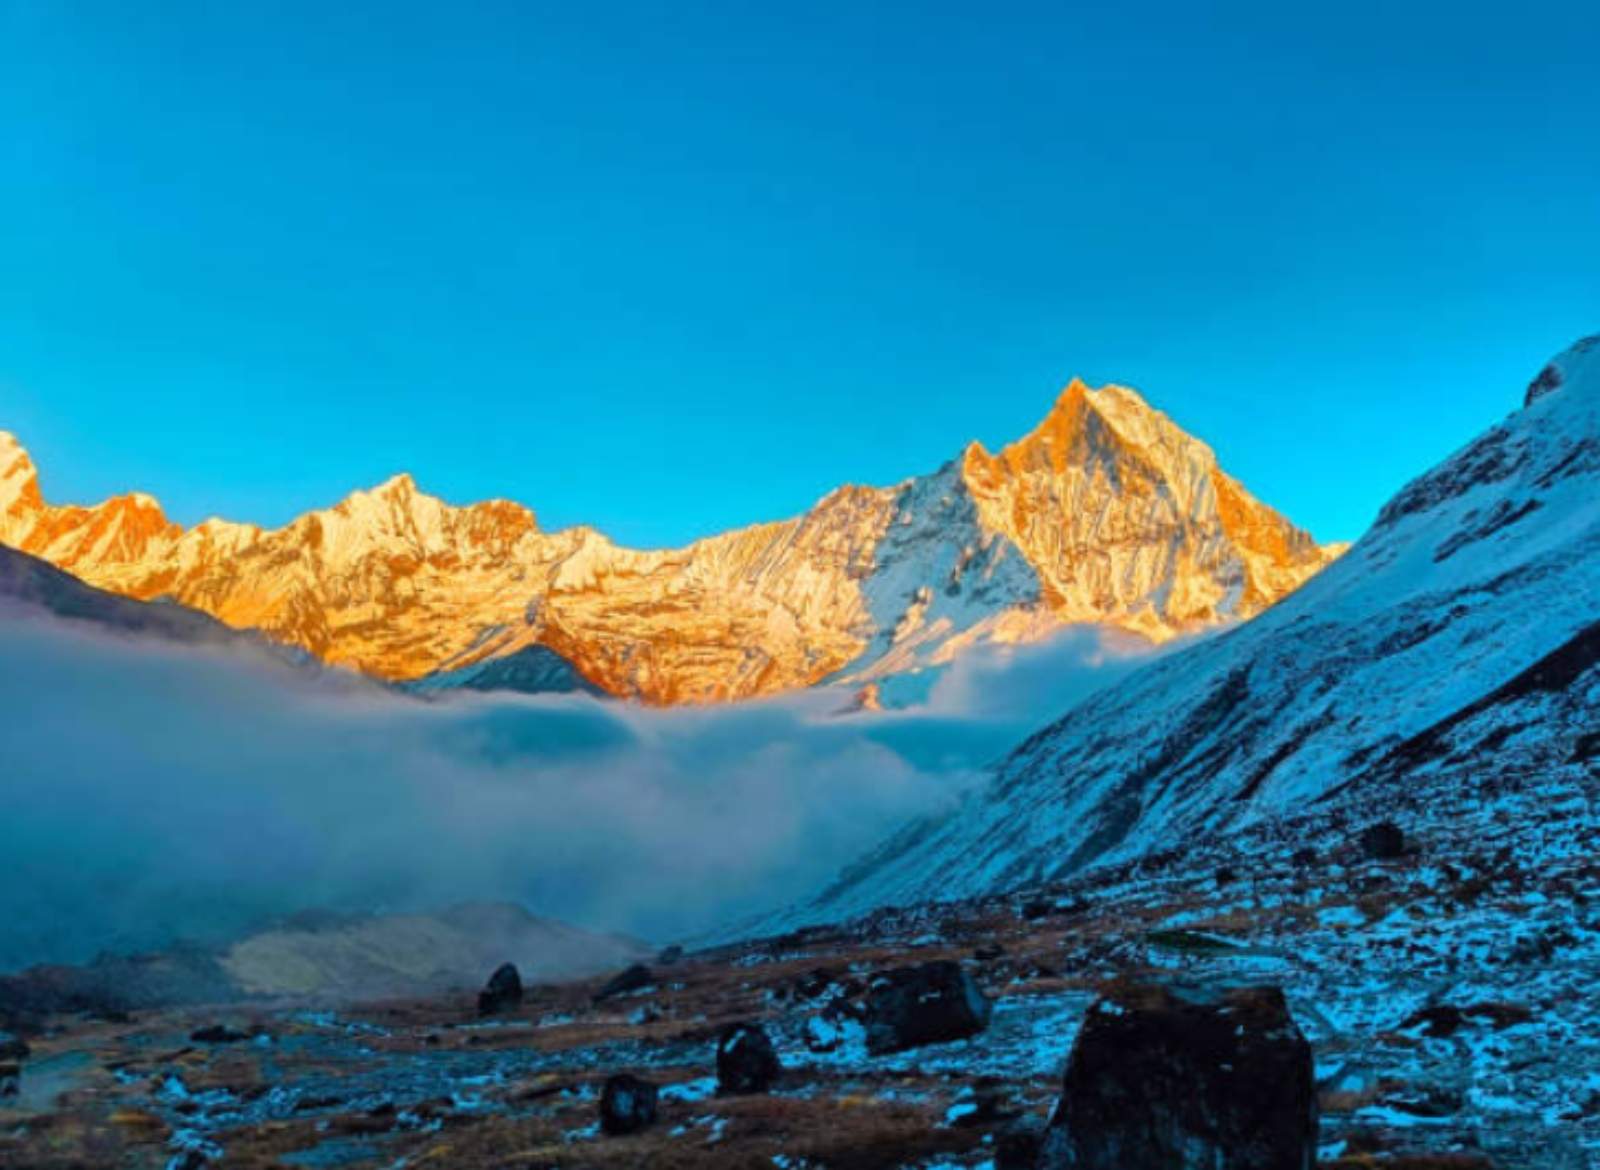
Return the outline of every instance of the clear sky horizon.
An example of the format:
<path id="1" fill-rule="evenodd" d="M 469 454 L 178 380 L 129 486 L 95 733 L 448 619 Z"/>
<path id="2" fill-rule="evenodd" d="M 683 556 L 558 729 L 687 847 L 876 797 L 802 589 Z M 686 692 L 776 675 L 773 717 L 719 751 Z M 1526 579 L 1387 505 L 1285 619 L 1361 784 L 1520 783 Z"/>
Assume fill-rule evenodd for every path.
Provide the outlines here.
<path id="1" fill-rule="evenodd" d="M 1392 491 L 1517 406 L 1522 388 L 1551 354 L 1600 327 L 1600 21 L 1591 5 L 1285 4 L 963 5 L 166 4 L 162 6 L 15 0 L 0 7 L 0 423 L 33 450 L 51 500 L 82 501 L 143 489 L 186 524 L 212 514 L 273 525 L 405 469 L 426 489 L 456 502 L 501 495 L 529 504 L 549 528 L 589 522 L 626 544 L 661 545 L 802 510 L 840 482 L 888 483 L 935 468 L 975 438 L 994 448 L 1030 429 L 1069 378 L 1128 384 L 1205 441 L 1252 491 L 1325 540 L 1356 538 Z"/>

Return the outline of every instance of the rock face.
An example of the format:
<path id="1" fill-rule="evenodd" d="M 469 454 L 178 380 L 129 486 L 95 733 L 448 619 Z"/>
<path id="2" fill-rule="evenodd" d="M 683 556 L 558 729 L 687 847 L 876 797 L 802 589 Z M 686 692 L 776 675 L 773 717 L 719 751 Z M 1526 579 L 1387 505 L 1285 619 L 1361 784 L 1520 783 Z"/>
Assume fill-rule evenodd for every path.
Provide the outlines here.
<path id="1" fill-rule="evenodd" d="M 724 1029 L 717 1046 L 716 1065 L 719 1092 L 726 1094 L 746 1094 L 767 1092 L 781 1071 L 780 1063 L 769 1037 L 759 1025 L 739 1022 Z"/>
<path id="2" fill-rule="evenodd" d="M 1316 1160 L 1317 1110 L 1311 1049 L 1288 1013 L 1282 993 L 1276 988 L 1251 988 L 1208 993 L 1137 984 L 1110 993 L 1089 1010 L 1069 1058 L 1061 1098 L 1049 1124 L 1037 1164 L 1040 1170 L 1126 1170 L 1130 1167 L 1161 1167 L 1173 1170 L 1310 1170 Z"/>
<path id="3" fill-rule="evenodd" d="M 458 508 L 424 493 L 404 474 L 274 530 L 213 519 L 187 530 L 168 520 L 154 499 L 136 492 L 89 507 L 46 503 L 31 458 L 13 437 L 0 431 L 0 543 L 34 554 L 98 587 L 139 599 L 167 597 L 335 664 L 428 687 L 595 688 L 656 703 L 705 702 L 771 693 L 832 679 L 863 688 L 879 677 L 944 661 L 976 642 L 1032 640 L 1070 622 L 1102 622 L 1158 640 L 1251 616 L 1303 582 L 1335 557 L 1223 474 L 1212 452 L 1126 389 L 1071 384 L 1036 431 L 992 455 L 976 443 L 935 473 L 886 488 L 840 487 L 799 518 L 738 529 L 673 550 L 626 550 L 587 527 L 546 533 L 526 507 L 499 499 Z"/>
<path id="4" fill-rule="evenodd" d="M 957 962 L 944 960 L 891 970 L 875 979 L 868 993 L 865 1014 L 866 1042 L 869 1053 L 880 1054 L 960 1039 L 985 1030 L 993 1008 L 972 978 Z"/>
<path id="5" fill-rule="evenodd" d="M 522 981 L 517 966 L 508 962 L 500 965 L 492 974 L 486 985 L 479 993 L 477 1004 L 479 1015 L 491 1015 L 522 1004 L 524 992 Z"/>
<path id="6" fill-rule="evenodd" d="M 657 1114 L 658 1086 L 629 1074 L 618 1074 L 607 1079 L 604 1085 L 600 1105 L 600 1126 L 605 1135 L 620 1136 L 637 1133 L 655 1123 Z"/>
<path id="7" fill-rule="evenodd" d="M 1351 785 L 1399 785 L 1467 758 L 1490 772 L 1580 772 L 1591 759 L 1595 701 L 1583 681 L 1600 643 L 1600 507 L 1600 337 L 1560 354 L 1530 403 L 1397 493 L 1362 540 L 1306 585 L 1244 625 L 1148 663 L 1094 695 L 1018 746 L 987 785 L 939 821 L 915 824 L 858 864 L 815 905 L 772 926 L 848 915 L 879 905 L 1004 892 L 1060 882 L 1092 865 L 1129 861 L 1321 802 Z"/>

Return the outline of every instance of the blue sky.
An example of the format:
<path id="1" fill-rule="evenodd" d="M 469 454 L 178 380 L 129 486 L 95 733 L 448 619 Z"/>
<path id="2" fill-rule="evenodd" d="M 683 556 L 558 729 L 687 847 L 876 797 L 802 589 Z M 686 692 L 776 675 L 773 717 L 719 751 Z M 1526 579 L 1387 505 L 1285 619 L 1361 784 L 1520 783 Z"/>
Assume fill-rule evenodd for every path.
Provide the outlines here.
<path id="1" fill-rule="evenodd" d="M 1028 430 L 1069 376 L 1126 382 L 1212 444 L 1249 487 L 1325 539 L 1356 537 L 1392 490 L 1509 410 L 1546 356 L 1600 325 L 1600 21 L 1590 4 L 1121 5 L 916 5 L 162 4 L 11 0 L 0 8 L 0 416 L 36 452 L 52 499 L 86 500 L 137 486 L 186 523 L 213 513 L 274 524 L 403 468 L 448 500 L 511 495 L 552 525 L 592 522 L 625 542 L 654 545 L 800 510 L 838 482 L 888 482 L 936 467 L 973 437 L 995 446 Z"/>

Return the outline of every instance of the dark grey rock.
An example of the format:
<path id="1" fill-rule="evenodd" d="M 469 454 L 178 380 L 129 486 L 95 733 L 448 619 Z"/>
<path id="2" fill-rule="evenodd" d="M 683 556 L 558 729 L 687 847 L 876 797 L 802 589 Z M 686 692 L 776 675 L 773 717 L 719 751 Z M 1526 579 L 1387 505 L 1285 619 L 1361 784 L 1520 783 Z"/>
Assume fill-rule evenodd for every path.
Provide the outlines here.
<path id="1" fill-rule="evenodd" d="M 1087 1014 L 1068 1061 L 1062 1094 L 1045 1133 L 1037 1170 L 1127 1170 L 1131 1167 L 1225 1167 L 1229 1170 L 1309 1170 L 1316 1163 L 1317 1109 L 1311 1049 L 1289 1014 L 1282 992 L 1273 986 L 1208 991 L 1129 983 L 1106 994 Z"/>
<path id="2" fill-rule="evenodd" d="M 866 1040 L 869 1053 L 880 1054 L 959 1039 L 979 1033 L 987 1027 L 993 1007 L 972 978 L 957 962 L 945 960 L 891 970 L 877 977 L 869 989 L 865 1012 Z"/>
<path id="3" fill-rule="evenodd" d="M 767 1092 L 782 1070 L 775 1050 L 765 1031 L 758 1025 L 751 1023 L 734 1023 L 723 1030 L 717 1048 L 716 1065 L 719 1094 L 746 1094 Z"/>
<path id="4" fill-rule="evenodd" d="M 637 1133 L 653 1124 L 657 1118 L 658 1087 L 653 1083 L 628 1074 L 617 1074 L 608 1078 L 604 1085 L 600 1105 L 600 1126 L 605 1134 L 615 1136 Z"/>
<path id="5" fill-rule="evenodd" d="M 479 993 L 477 1004 L 479 1015 L 491 1015 L 520 1005 L 524 997 L 524 990 L 519 971 L 513 963 L 505 962 L 493 972 L 485 987 Z"/>

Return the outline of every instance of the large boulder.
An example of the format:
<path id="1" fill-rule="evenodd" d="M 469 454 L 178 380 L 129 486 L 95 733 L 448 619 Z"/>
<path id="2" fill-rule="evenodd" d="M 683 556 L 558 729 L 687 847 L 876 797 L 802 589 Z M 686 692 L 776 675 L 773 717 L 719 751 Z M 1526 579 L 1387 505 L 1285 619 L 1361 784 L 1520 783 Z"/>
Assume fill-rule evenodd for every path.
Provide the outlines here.
<path id="1" fill-rule="evenodd" d="M 654 985 L 655 977 L 651 969 L 643 964 L 636 963 L 630 966 L 607 982 L 594 996 L 594 1001 L 598 1003 L 614 997 L 638 991 Z"/>
<path id="2" fill-rule="evenodd" d="M 876 977 L 869 988 L 864 1019 L 868 1052 L 882 1054 L 964 1038 L 985 1030 L 993 1008 L 969 973 L 956 961 L 942 960 L 891 970 Z"/>
<path id="3" fill-rule="evenodd" d="M 19 1092 L 20 1076 L 20 1064 L 14 1061 L 0 1059 L 0 1098 L 16 1096 Z"/>
<path id="4" fill-rule="evenodd" d="M 495 970 L 478 996 L 478 1011 L 480 1015 L 491 1015 L 521 1005 L 524 995 L 524 990 L 518 969 L 513 963 L 505 962 Z"/>
<path id="5" fill-rule="evenodd" d="M 1039 1170 L 1127 1170 L 1133 1166 L 1181 1170 L 1309 1170 L 1316 1161 L 1317 1111 L 1311 1049 L 1289 1014 L 1282 992 L 1274 986 L 1203 990 L 1128 983 L 1109 992 L 1089 1010 L 1067 1063 L 1061 1097 L 1047 1129 L 1038 1162 Z"/>
<path id="6" fill-rule="evenodd" d="M 716 1068 L 719 1094 L 745 1094 L 766 1092 L 779 1075 L 781 1066 L 773 1046 L 765 1031 L 759 1025 L 748 1023 L 735 1023 L 723 1029 L 716 1052 Z"/>
<path id="7" fill-rule="evenodd" d="M 655 1123 L 657 1113 L 658 1087 L 653 1083 L 628 1074 L 617 1074 L 608 1078 L 604 1085 L 600 1105 L 600 1127 L 606 1135 L 619 1136 L 637 1133 Z"/>

